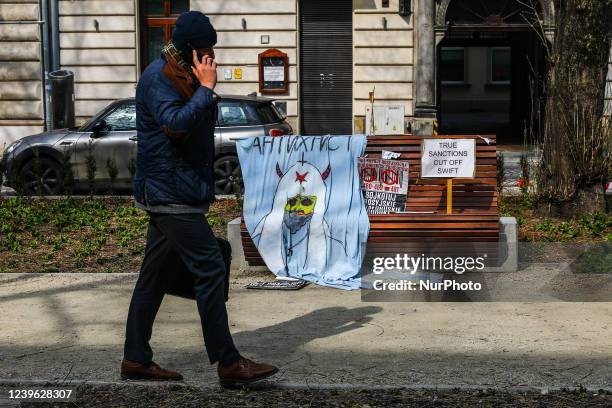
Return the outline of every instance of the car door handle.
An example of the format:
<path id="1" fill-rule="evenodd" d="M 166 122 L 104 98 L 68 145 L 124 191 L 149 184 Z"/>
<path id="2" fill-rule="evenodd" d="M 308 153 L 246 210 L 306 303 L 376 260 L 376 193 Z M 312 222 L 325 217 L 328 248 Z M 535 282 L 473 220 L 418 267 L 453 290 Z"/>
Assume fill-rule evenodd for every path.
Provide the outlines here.
<path id="1" fill-rule="evenodd" d="M 137 139 L 137 136 L 131 136 L 133 137 L 129 137 L 130 142 L 131 141 L 135 141 L 136 143 Z"/>

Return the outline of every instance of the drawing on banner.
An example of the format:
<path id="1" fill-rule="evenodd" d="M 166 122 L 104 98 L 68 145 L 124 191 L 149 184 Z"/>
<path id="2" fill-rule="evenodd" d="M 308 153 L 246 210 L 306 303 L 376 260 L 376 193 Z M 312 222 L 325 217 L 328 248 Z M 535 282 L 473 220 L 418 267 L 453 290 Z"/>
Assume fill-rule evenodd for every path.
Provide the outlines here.
<path id="1" fill-rule="evenodd" d="M 346 254 L 344 244 L 340 239 L 332 237 L 329 230 L 329 226 L 325 218 L 326 208 L 325 202 L 327 187 L 325 182 L 331 171 L 330 165 L 321 173 L 315 166 L 305 161 L 302 154 L 302 159 L 283 172 L 277 162 L 276 167 L 276 175 L 279 180 L 274 196 L 272 209 L 257 225 L 251 239 L 259 246 L 261 242 L 268 247 L 278 247 L 282 256 L 282 264 L 284 268 L 294 260 L 305 269 L 311 268 L 320 269 L 325 267 L 327 260 L 325 255 L 330 253 L 330 246 L 336 246 L 335 251 L 340 251 Z M 277 234 L 278 223 L 282 223 L 282 235 Z"/>
<path id="2" fill-rule="evenodd" d="M 237 144 L 245 187 L 244 200 L 244 220 L 252 240 L 266 265 L 276 276 L 289 276 L 325 285 L 347 289 L 356 289 L 360 287 L 359 273 L 369 229 L 369 222 L 360 188 L 357 159 L 365 150 L 365 136 L 329 136 L 284 136 L 280 137 L 259 137 L 240 139 Z"/>
<path id="3" fill-rule="evenodd" d="M 389 214 L 404 211 L 408 192 L 409 174 L 409 163 L 405 161 L 390 160 L 366 158 L 359 158 L 359 165 L 360 176 L 365 196 L 366 207 L 369 214 Z"/>

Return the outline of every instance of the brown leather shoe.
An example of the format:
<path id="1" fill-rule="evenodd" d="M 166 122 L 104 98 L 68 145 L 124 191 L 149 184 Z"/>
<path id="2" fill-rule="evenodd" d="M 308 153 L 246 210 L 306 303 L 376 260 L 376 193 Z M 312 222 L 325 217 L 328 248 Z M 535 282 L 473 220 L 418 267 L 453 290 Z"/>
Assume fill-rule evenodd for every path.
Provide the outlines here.
<path id="1" fill-rule="evenodd" d="M 223 366 L 219 365 L 217 370 L 221 386 L 228 387 L 243 385 L 258 381 L 274 375 L 279 371 L 278 368 L 271 365 L 261 363 L 257 363 L 251 360 L 241 357 L 239 361 L 229 366 Z"/>
<path id="2" fill-rule="evenodd" d="M 179 381 L 183 379 L 182 375 L 180 373 L 162 368 L 154 362 L 148 364 L 144 364 L 123 359 L 121 366 L 121 378 L 125 380 L 143 380 L 166 381 Z"/>

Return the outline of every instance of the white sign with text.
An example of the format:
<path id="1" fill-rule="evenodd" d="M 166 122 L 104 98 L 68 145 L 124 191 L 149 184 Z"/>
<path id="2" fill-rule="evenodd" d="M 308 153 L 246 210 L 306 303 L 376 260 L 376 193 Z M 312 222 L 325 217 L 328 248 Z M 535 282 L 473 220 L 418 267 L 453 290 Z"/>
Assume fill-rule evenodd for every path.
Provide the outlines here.
<path id="1" fill-rule="evenodd" d="M 426 178 L 473 178 L 475 174 L 475 154 L 476 150 L 475 139 L 424 139 L 422 146 L 421 173 L 421 177 Z"/>
<path id="2" fill-rule="evenodd" d="M 264 66 L 263 71 L 264 81 L 269 82 L 280 82 L 284 81 L 284 77 L 285 69 L 283 66 Z"/>

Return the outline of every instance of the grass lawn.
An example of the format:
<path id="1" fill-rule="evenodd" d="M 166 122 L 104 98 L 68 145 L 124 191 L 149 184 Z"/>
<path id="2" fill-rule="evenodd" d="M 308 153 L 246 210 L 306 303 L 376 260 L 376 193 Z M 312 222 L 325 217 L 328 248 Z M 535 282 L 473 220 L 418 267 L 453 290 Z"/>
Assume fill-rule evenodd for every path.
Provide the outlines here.
<path id="1" fill-rule="evenodd" d="M 0 272 L 138 272 L 145 247 L 148 218 L 145 212 L 135 208 L 132 199 L 84 199 L 68 198 L 56 200 L 16 198 L 0 200 Z M 211 207 L 208 217 L 216 235 L 225 237 L 226 226 L 229 221 L 241 215 L 241 203 L 236 200 L 220 200 Z"/>
<path id="2" fill-rule="evenodd" d="M 499 201 L 499 212 L 501 216 L 509 216 L 516 217 L 519 228 L 519 240 L 526 242 L 568 242 L 575 243 L 612 241 L 612 213 L 610 209 L 612 205 L 612 200 L 608 200 L 608 212 L 591 214 L 578 219 L 569 220 L 551 217 L 544 217 L 538 214 L 530 197 L 526 196 L 504 196 Z"/>
<path id="3" fill-rule="evenodd" d="M 12 198 L 0 200 L 0 272 L 138 272 L 143 255 L 148 217 L 145 212 L 135 208 L 131 199 L 86 199 L 68 198 L 56 200 Z M 500 202 L 500 215 L 518 217 L 521 241 L 567 242 L 599 242 L 612 241 L 612 213 L 595 214 L 576 220 L 565 220 L 539 217 L 528 197 L 504 197 Z M 241 215 L 241 201 L 230 199 L 219 201 L 212 206 L 208 218 L 217 236 L 225 236 L 227 222 Z"/>

